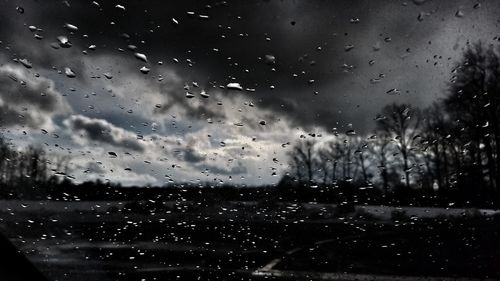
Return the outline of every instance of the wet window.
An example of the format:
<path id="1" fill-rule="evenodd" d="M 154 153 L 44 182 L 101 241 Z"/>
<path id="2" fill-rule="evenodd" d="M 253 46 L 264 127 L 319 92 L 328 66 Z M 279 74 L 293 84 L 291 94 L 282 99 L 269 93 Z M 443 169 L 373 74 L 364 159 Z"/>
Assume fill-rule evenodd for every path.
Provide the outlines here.
<path id="1" fill-rule="evenodd" d="M 39 1 L 0 0 L 0 250 L 0 279 L 11 280 L 260 280 L 407 280 L 500 279 L 500 78 L 500 3 L 494 0 L 296 1 L 264 0 L 238 1 L 91 1 L 85 0 Z"/>

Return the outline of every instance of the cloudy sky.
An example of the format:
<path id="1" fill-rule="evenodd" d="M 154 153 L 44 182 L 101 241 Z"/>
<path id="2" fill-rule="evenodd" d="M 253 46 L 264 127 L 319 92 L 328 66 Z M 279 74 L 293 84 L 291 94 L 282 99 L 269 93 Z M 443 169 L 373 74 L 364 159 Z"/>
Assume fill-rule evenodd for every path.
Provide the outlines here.
<path id="1" fill-rule="evenodd" d="M 19 150 L 28 145 L 42 146 L 54 155 L 71 155 L 71 174 L 79 181 L 97 179 L 118 181 L 126 185 L 150 183 L 220 181 L 252 185 L 276 183 L 287 167 L 286 150 L 302 134 L 321 133 L 326 139 L 335 127 L 339 131 L 353 129 L 361 135 L 373 129 L 373 119 L 385 104 L 397 102 L 423 107 L 445 95 L 451 71 L 467 44 L 481 40 L 488 45 L 498 42 L 500 1 L 439 1 L 435 0 L 381 1 L 194 1 L 83 1 L 0 0 L 0 130 Z"/>

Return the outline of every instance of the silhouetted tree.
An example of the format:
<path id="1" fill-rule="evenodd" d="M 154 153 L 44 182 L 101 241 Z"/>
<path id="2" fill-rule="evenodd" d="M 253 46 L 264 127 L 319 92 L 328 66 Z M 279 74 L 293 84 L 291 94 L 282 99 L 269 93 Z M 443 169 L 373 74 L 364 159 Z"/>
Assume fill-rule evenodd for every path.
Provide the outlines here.
<path id="1" fill-rule="evenodd" d="M 387 196 L 389 192 L 389 172 L 390 167 L 389 162 L 391 155 L 391 141 L 388 135 L 380 132 L 379 136 L 375 135 L 373 137 L 371 143 L 368 147 L 370 154 L 372 158 L 372 165 L 376 166 L 379 170 L 382 184 L 383 195 Z"/>
<path id="2" fill-rule="evenodd" d="M 292 171 L 301 185 L 305 179 L 308 186 L 314 182 L 315 173 L 317 169 L 317 164 L 315 150 L 315 141 L 311 140 L 302 140 L 295 143 L 292 148 L 288 153 L 291 160 L 290 166 L 292 167 Z"/>
<path id="3" fill-rule="evenodd" d="M 410 164 L 410 160 L 412 157 L 412 149 L 418 136 L 420 123 L 420 111 L 417 109 L 411 109 L 410 105 L 402 104 L 392 104 L 383 108 L 381 114 L 382 118 L 377 119 L 377 127 L 381 132 L 390 136 L 396 140 L 398 150 L 401 155 L 403 173 L 405 178 L 405 185 L 406 189 L 410 189 L 410 172 L 412 167 Z"/>
<path id="4" fill-rule="evenodd" d="M 474 182 L 483 187 L 488 187 L 489 192 L 497 191 L 500 172 L 498 153 L 500 146 L 500 128 L 499 124 L 500 112 L 500 60 L 497 49 L 492 46 L 486 47 L 480 42 L 469 47 L 465 52 L 461 61 L 455 66 L 453 79 L 450 84 L 449 95 L 444 101 L 445 107 L 452 120 L 455 120 L 455 125 L 459 127 L 459 132 L 453 136 L 463 143 L 466 156 L 462 164 L 464 172 L 459 179 L 459 184 L 463 187 Z"/>

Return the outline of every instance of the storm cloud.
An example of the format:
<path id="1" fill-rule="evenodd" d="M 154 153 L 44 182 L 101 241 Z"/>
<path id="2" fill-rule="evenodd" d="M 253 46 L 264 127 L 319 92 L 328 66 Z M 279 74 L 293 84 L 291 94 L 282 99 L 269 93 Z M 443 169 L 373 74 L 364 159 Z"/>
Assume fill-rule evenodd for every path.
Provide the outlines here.
<path id="1" fill-rule="evenodd" d="M 192 148 L 188 148 L 183 151 L 183 160 L 190 163 L 195 163 L 200 162 L 206 159 L 206 156 L 202 155 L 201 155 Z"/>
<path id="2" fill-rule="evenodd" d="M 224 175 L 231 175 L 231 176 L 244 174 L 248 171 L 240 162 L 238 165 L 232 166 L 228 166 L 220 167 L 213 165 L 207 164 L 203 164 L 197 165 L 197 168 L 201 170 L 205 170 L 207 174 Z"/>
<path id="3" fill-rule="evenodd" d="M 442 91 L 451 66 L 448 57 L 454 57 L 461 52 L 454 49 L 458 43 L 463 49 L 468 39 L 492 39 L 495 27 L 490 24 L 499 10 L 499 4 L 492 1 L 484 2 L 480 9 L 474 9 L 470 1 L 427 1 L 420 3 L 393 1 L 317 1 L 297 2 L 275 1 L 246 1 L 214 2 L 184 1 L 180 3 L 160 1 L 153 2 L 127 1 L 125 10 L 116 8 L 114 3 L 104 2 L 98 6 L 88 2 L 74 1 L 67 5 L 61 2 L 51 6 L 36 2 L 25 3 L 23 14 L 17 14 L 14 1 L 5 1 L 1 32 L 5 44 L 13 47 L 11 55 L 24 54 L 39 65 L 61 67 L 74 64 L 79 73 L 79 79 L 86 79 L 91 74 L 82 72 L 75 57 L 76 50 L 83 50 L 90 56 L 120 55 L 122 60 L 135 65 L 133 69 L 119 69 L 119 63 L 115 72 L 134 72 L 141 76 L 139 69 L 144 65 L 151 69 L 148 75 L 160 75 L 159 61 L 175 70 L 189 84 L 194 81 L 207 90 L 236 81 L 251 92 L 238 93 L 251 96 L 263 106 L 285 115 L 298 125 L 321 125 L 329 128 L 353 122 L 360 130 L 370 127 L 367 118 L 373 118 L 383 105 L 403 99 L 424 106 L 436 98 L 436 91 Z M 172 102 L 157 112 L 166 112 L 174 104 L 187 107 L 191 117 L 214 117 L 217 111 L 209 107 L 192 107 L 185 99 L 185 90 L 168 91 Z M 60 35 L 67 36 L 72 44 L 71 48 L 50 48 Z M 134 51 L 147 55 L 147 62 L 139 60 L 134 56 Z M 385 93 L 396 87 L 401 96 L 390 96 Z M 65 29 L 65 22 L 79 27 L 77 31 Z M 34 25 L 42 31 L 29 31 L 28 25 Z M 41 41 L 33 38 L 38 33 L 45 37 Z M 276 59 L 270 62 L 265 55 L 271 55 Z M 441 61 L 427 54 L 440 55 Z M 235 95 L 234 91 L 227 91 L 226 95 Z M 449 55 L 443 55 L 442 51 L 449 51 Z M 456 16 L 459 9 L 463 16 Z M 427 79 L 426 83 L 421 83 L 420 79 Z M 458 36 L 450 36 L 454 31 Z"/>
<path id="4" fill-rule="evenodd" d="M 56 115 L 69 112 L 70 108 L 59 92 L 55 88 L 54 82 L 52 80 L 30 73 L 21 66 L 17 65 L 7 64 L 0 67 L 0 126 L 23 125 L 33 128 L 37 128 L 52 129 L 52 118 Z"/>
<path id="5" fill-rule="evenodd" d="M 72 131 L 76 133 L 80 133 L 82 137 L 92 141 L 111 145 L 118 148 L 122 148 L 138 152 L 144 152 L 144 146 L 139 143 L 136 136 L 132 133 L 121 128 L 119 128 L 104 120 L 100 119 L 89 118 L 81 115 L 74 115 L 63 122 Z"/>
<path id="6" fill-rule="evenodd" d="M 252 173 L 258 179 L 267 160 L 277 157 L 284 163 L 284 144 L 293 142 L 296 135 L 309 132 L 327 133 L 352 129 L 361 134 L 372 133 L 376 116 L 386 104 L 407 102 L 414 107 L 425 107 L 446 94 L 455 64 L 469 44 L 480 40 L 486 44 L 497 44 L 500 3 L 496 1 L 481 1 L 481 5 L 466 0 L 454 1 L 371 1 L 367 0 L 315 1 L 159 1 L 125 1 L 119 9 L 113 1 L 26 1 L 0 0 L 0 120 L 2 126 L 22 125 L 32 128 L 57 128 L 77 133 L 69 137 L 76 148 L 95 143 L 150 155 L 145 141 L 136 138 L 153 134 L 165 151 L 180 151 L 176 156 L 167 155 L 168 160 L 187 168 L 178 175 L 187 177 L 208 167 L 223 167 L 219 174 Z M 226 167 L 227 161 L 241 157 L 241 147 L 246 147 L 244 166 L 247 170 Z M 196 145 L 181 141 L 189 135 L 197 135 Z M 242 90 L 227 89 L 228 83 L 240 83 Z M 76 75 L 68 75 L 65 68 L 70 68 Z"/>

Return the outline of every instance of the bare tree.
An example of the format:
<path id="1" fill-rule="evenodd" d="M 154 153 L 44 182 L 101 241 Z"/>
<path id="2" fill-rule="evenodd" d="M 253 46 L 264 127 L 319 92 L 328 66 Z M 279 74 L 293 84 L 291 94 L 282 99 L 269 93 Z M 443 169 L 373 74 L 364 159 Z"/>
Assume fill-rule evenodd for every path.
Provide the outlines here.
<path id="1" fill-rule="evenodd" d="M 383 108 L 382 113 L 383 118 L 379 118 L 377 125 L 378 129 L 389 136 L 393 137 L 396 141 L 398 149 L 401 155 L 403 172 L 405 176 L 405 184 L 406 188 L 410 188 L 410 172 L 412 167 L 410 166 L 411 150 L 418 136 L 421 116 L 419 109 L 411 109 L 410 105 L 402 104 L 392 104 Z"/>
<path id="2" fill-rule="evenodd" d="M 317 165 L 315 151 L 315 141 L 311 140 L 301 140 L 296 142 L 292 148 L 289 152 L 289 156 L 291 159 L 291 165 L 294 172 L 297 178 L 300 181 L 304 179 L 307 180 L 308 185 L 314 182 L 315 174 L 316 169 L 317 171 Z"/>
<path id="3" fill-rule="evenodd" d="M 356 167 L 358 167 L 361 173 L 362 179 L 365 184 L 366 184 L 370 183 L 370 179 L 369 164 L 370 158 L 368 154 L 370 152 L 367 150 L 368 144 L 365 142 L 359 142 L 355 151 L 356 156 L 357 154 L 356 161 Z"/>
<path id="4" fill-rule="evenodd" d="M 322 181 L 324 185 L 327 185 L 329 181 L 330 167 L 333 163 L 332 159 L 329 157 L 331 156 L 328 150 L 324 148 L 317 150 L 318 158 L 318 165 L 320 168 L 322 175 Z"/>
<path id="5" fill-rule="evenodd" d="M 389 190 L 389 175 L 388 171 L 389 167 L 389 162 L 391 151 L 391 142 L 390 137 L 386 134 L 381 133 L 379 136 L 373 136 L 371 141 L 368 147 L 373 162 L 380 171 L 380 176 L 382 183 L 382 188 L 385 195 L 387 195 Z"/>
<path id="6" fill-rule="evenodd" d="M 468 172 L 469 178 L 473 178 L 475 182 L 481 181 L 487 184 L 491 190 L 497 189 L 500 178 L 500 165 L 499 161 L 500 137 L 500 52 L 492 47 L 486 47 L 480 42 L 471 46 L 465 51 L 462 59 L 455 67 L 453 80 L 449 88 L 449 94 L 444 103 L 447 112 L 453 120 L 457 120 L 461 128 L 460 133 L 454 136 L 467 144 Z"/>
<path id="7" fill-rule="evenodd" d="M 342 143 L 337 140 L 335 141 L 331 141 L 328 146 L 328 150 L 327 152 L 332 162 L 331 168 L 332 172 L 331 171 L 332 184 L 336 184 L 338 180 L 338 174 L 337 174 L 339 162 L 340 162 L 344 155 L 344 147 Z"/>

